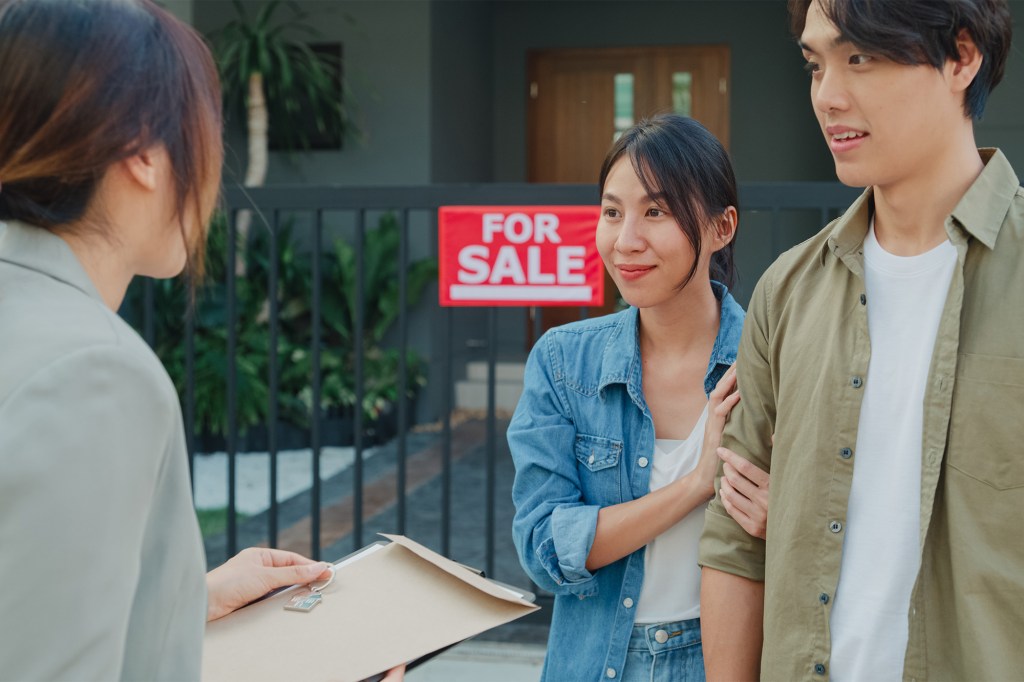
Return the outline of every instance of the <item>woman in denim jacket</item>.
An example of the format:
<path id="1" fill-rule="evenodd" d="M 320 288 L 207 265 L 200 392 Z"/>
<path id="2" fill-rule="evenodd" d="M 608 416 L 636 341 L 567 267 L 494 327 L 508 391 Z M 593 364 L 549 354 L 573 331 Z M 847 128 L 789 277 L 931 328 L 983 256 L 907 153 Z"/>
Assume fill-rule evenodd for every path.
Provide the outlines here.
<path id="1" fill-rule="evenodd" d="M 601 215 L 596 234 L 598 250 L 629 309 L 552 329 L 537 342 L 526 367 L 525 389 L 507 433 L 516 468 L 514 539 L 523 566 L 539 586 L 556 594 L 543 680 L 704 680 L 700 640 L 698 543 L 706 503 L 714 494 L 718 444 L 726 417 L 739 398 L 732 369 L 745 313 L 721 282 L 731 283 L 733 241 L 737 226 L 737 188 L 728 155 L 715 137 L 694 120 L 669 114 L 646 121 L 625 132 L 610 150 L 600 172 Z M 745 470 L 749 479 L 727 464 L 725 490 L 749 491 L 766 485 L 767 474 Z M 752 525 L 764 522 L 767 508 L 736 492 L 734 508 Z"/>

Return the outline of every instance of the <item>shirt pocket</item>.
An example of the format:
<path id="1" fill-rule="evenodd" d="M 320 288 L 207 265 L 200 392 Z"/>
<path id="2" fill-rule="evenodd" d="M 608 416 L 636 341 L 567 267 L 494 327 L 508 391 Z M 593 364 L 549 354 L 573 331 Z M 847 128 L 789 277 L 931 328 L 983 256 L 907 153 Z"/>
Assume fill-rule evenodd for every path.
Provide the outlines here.
<path id="1" fill-rule="evenodd" d="M 1021 448 L 1024 443 L 1024 421 L 1019 413 L 1024 403 L 1024 359 L 1018 358 L 973 354 L 960 354 L 954 390 L 947 459 L 948 466 L 997 490 L 1006 490 L 1024 487 L 1024 458 L 1021 454 Z"/>
<path id="2" fill-rule="evenodd" d="M 619 463 L 623 447 L 622 441 L 591 435 L 578 433 L 575 438 L 575 452 L 584 501 L 589 504 L 605 505 L 620 502 L 619 484 L 620 480 Z"/>

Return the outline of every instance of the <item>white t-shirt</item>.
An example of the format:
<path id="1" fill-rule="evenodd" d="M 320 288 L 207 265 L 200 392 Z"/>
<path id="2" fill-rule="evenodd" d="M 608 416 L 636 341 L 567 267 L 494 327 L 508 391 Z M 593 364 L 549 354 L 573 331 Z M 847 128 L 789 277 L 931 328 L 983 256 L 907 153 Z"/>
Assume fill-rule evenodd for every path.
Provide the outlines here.
<path id="1" fill-rule="evenodd" d="M 700 505 L 646 546 L 643 584 L 636 609 L 635 623 L 655 623 L 699 618 L 700 570 L 697 560 L 698 546 L 704 523 L 704 506 Z M 672 483 L 695 469 L 700 457 L 708 411 L 706 406 L 686 440 L 656 439 L 651 465 L 650 488 L 652 492 Z"/>
<path id="2" fill-rule="evenodd" d="M 901 680 L 908 637 L 909 601 L 920 563 L 920 492 L 923 402 L 938 326 L 958 256 L 949 240 L 925 253 L 907 258 L 887 253 L 876 240 L 873 224 L 864 243 L 865 281 L 871 353 L 860 414 L 838 587 L 830 617 L 831 647 L 830 678 L 837 681 Z"/>

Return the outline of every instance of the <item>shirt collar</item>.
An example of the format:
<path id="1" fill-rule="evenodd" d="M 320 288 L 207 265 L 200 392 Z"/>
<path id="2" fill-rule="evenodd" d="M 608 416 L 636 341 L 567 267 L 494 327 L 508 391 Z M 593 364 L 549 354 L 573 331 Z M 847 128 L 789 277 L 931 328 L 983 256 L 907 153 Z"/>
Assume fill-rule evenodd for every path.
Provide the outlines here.
<path id="1" fill-rule="evenodd" d="M 639 384 L 640 375 L 639 368 L 640 358 L 638 336 L 638 309 L 631 306 L 620 315 L 607 343 L 602 358 L 602 370 L 599 385 L 599 391 L 614 383 L 632 384 L 634 380 Z M 708 365 L 708 376 L 719 365 L 729 366 L 735 362 L 744 318 L 743 309 L 731 295 L 725 285 L 712 280 L 711 285 L 716 297 L 720 302 L 720 324 Z"/>
<path id="2" fill-rule="evenodd" d="M 954 243 L 963 242 L 964 237 L 957 233 L 953 223 L 953 219 L 966 234 L 975 238 L 989 248 L 994 248 L 999 231 L 1019 186 L 1019 181 L 1008 161 L 999 149 L 992 148 L 980 148 L 979 153 L 985 165 L 981 173 L 957 204 L 946 224 L 947 232 Z M 861 255 L 862 244 L 868 230 L 872 207 L 872 188 L 868 187 L 834 224 L 821 255 L 821 261 L 823 265 L 827 253 L 831 252 L 856 273 L 861 274 L 863 270 Z"/>
<path id="3" fill-rule="evenodd" d="M 65 241 L 49 230 L 32 226 L 16 221 L 0 222 L 0 262 L 6 262 L 33 270 L 74 287 L 102 303 L 102 299 L 95 287 L 71 249 Z"/>
<path id="4" fill-rule="evenodd" d="M 1014 197 L 1021 185 L 1009 162 L 999 149 L 984 148 L 979 150 L 985 166 L 981 173 L 955 207 L 951 215 L 962 227 L 968 233 L 990 249 L 994 248 L 999 232 Z"/>

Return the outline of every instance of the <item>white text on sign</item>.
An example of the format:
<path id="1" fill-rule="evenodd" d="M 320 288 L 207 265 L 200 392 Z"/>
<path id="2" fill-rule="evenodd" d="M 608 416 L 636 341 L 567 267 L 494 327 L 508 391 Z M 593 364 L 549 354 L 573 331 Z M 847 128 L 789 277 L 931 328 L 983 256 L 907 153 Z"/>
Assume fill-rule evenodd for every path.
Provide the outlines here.
<path id="1" fill-rule="evenodd" d="M 548 213 L 537 213 L 532 217 L 523 213 L 484 213 L 482 221 L 482 243 L 464 246 L 458 253 L 459 270 L 456 278 L 462 284 L 473 284 L 577 285 L 585 283 L 584 269 L 586 248 L 578 245 L 562 245 L 558 234 L 559 216 Z M 542 248 L 539 244 L 557 244 L 554 270 L 545 272 L 542 267 Z M 509 243 L 498 248 L 491 262 L 492 245 L 496 234 L 501 234 Z M 519 250 L 511 244 L 524 244 L 528 242 L 535 244 L 526 247 L 525 268 Z"/>

